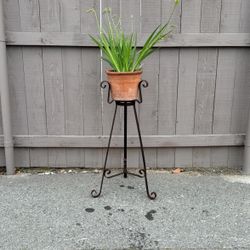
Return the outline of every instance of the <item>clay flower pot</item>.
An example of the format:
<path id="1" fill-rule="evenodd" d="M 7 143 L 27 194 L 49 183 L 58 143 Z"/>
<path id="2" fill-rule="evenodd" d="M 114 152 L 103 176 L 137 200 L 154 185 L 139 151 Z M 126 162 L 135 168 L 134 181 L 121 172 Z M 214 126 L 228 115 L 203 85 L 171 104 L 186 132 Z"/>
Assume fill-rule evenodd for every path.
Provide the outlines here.
<path id="1" fill-rule="evenodd" d="M 111 95 L 113 99 L 113 100 L 120 101 L 127 101 L 136 100 L 138 97 L 138 86 L 141 80 L 142 72 L 143 71 L 127 72 L 115 72 L 111 70 L 107 70 L 106 72 L 108 81 L 110 83 L 111 87 Z"/>

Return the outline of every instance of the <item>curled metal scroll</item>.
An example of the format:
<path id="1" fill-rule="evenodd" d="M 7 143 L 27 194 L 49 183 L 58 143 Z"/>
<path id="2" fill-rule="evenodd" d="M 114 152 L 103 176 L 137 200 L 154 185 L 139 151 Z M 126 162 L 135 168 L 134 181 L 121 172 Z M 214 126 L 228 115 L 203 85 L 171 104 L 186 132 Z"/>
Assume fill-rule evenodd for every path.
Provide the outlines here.
<path id="1" fill-rule="evenodd" d="M 139 96 L 137 100 L 135 100 L 139 103 L 142 103 L 143 99 L 142 98 L 141 87 L 147 88 L 149 85 L 149 83 L 145 80 L 141 80 L 139 83 Z"/>
<path id="2" fill-rule="evenodd" d="M 95 189 L 91 191 L 91 196 L 94 198 L 96 198 L 100 196 L 101 192 L 101 190 L 98 194 L 97 191 Z"/>
<path id="3" fill-rule="evenodd" d="M 146 191 L 149 198 L 149 199 L 153 200 L 156 199 L 157 195 L 155 192 L 149 192 L 148 184 L 147 180 L 147 176 L 146 169 L 140 169 L 139 172 L 142 176 L 142 173 L 144 178 L 145 178 Z"/>
<path id="4" fill-rule="evenodd" d="M 101 82 L 100 86 L 103 90 L 104 89 L 108 86 L 108 93 L 107 102 L 110 104 L 114 101 L 111 97 L 111 90 L 110 83 L 107 81 L 105 80 Z"/>

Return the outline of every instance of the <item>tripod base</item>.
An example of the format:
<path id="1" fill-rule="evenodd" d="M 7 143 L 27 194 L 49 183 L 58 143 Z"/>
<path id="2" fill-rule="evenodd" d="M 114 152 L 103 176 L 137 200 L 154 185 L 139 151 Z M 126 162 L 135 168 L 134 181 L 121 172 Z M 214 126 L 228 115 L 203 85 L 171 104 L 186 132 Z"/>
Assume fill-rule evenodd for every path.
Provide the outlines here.
<path id="1" fill-rule="evenodd" d="M 139 85 L 139 100 L 127 101 L 115 101 L 115 108 L 109 139 L 104 164 L 102 176 L 100 188 L 98 193 L 95 189 L 91 191 L 92 197 L 96 198 L 101 195 L 103 185 L 104 177 L 111 178 L 122 175 L 126 178 L 130 175 L 145 179 L 146 192 L 149 199 L 154 200 L 157 195 L 155 192 L 149 192 L 147 177 L 147 173 L 145 157 L 141 134 L 138 117 L 135 104 L 137 103 L 135 102 L 142 103 L 141 92 L 141 86 L 147 87 L 148 83 L 145 81 L 141 81 Z M 123 171 L 119 173 L 111 175 L 111 169 L 106 169 L 107 162 L 109 153 L 112 136 L 113 130 L 114 125 L 118 106 L 124 107 L 124 145 L 123 149 L 124 153 L 123 162 Z M 138 134 L 140 144 L 140 148 L 143 162 L 143 169 L 139 169 L 138 174 L 130 172 L 128 172 L 127 167 L 127 110 L 128 106 L 132 106 L 133 108 Z M 101 83 L 101 87 L 104 88 L 106 87 L 105 82 L 109 86 L 108 82 L 105 81 Z M 108 99 L 108 103 L 114 102 L 109 100 L 110 96 L 110 89 L 109 87 Z"/>

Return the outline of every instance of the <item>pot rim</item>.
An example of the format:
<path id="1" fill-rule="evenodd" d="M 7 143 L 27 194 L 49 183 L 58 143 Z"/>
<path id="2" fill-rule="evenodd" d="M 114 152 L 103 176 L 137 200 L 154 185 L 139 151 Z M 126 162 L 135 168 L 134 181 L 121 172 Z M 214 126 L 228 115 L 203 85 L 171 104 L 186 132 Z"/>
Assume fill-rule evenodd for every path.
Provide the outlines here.
<path id="1" fill-rule="evenodd" d="M 111 75 L 133 75 L 142 74 L 143 71 L 142 70 L 131 72 L 116 72 L 112 70 L 106 70 L 106 74 Z"/>

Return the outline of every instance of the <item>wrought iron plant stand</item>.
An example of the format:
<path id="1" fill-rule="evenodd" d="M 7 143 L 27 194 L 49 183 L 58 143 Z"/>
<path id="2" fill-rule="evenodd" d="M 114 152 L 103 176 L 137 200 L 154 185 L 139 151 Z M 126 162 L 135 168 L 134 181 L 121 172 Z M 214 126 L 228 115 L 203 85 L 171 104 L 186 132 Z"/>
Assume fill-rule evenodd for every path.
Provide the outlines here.
<path id="1" fill-rule="evenodd" d="M 149 199 L 154 200 L 157 195 L 155 192 L 149 192 L 147 176 L 146 162 L 145 157 L 143 145 L 141 135 L 140 127 L 137 113 L 135 103 L 142 103 L 142 99 L 141 88 L 144 87 L 144 88 L 148 87 L 148 81 L 142 80 L 139 84 L 139 95 L 138 99 L 129 101 L 115 101 L 115 109 L 111 127 L 108 143 L 103 169 L 100 188 L 98 193 L 95 189 L 91 191 L 92 197 L 96 198 L 101 195 L 103 185 L 104 177 L 108 178 L 112 178 L 121 175 L 125 178 L 129 175 L 131 175 L 142 178 L 144 177 L 147 195 Z M 106 168 L 110 147 L 115 120 L 118 106 L 122 106 L 124 109 L 124 139 L 123 152 L 124 150 L 123 159 L 123 171 L 115 174 L 111 174 L 111 170 Z M 127 170 L 127 110 L 128 106 L 132 106 L 133 108 L 136 123 L 138 132 L 140 147 L 142 157 L 143 165 L 143 169 L 139 169 L 139 173 L 132 173 Z M 114 102 L 111 97 L 111 90 L 110 85 L 108 81 L 102 81 L 100 86 L 104 90 L 108 85 L 108 95 L 107 102 L 110 104 Z"/>

